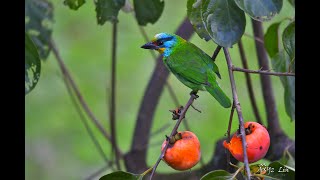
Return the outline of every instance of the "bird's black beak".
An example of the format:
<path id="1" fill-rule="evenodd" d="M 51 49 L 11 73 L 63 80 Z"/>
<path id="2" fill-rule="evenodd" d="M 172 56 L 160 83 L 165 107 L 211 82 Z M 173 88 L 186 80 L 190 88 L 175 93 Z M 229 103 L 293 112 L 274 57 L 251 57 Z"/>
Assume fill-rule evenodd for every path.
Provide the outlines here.
<path id="1" fill-rule="evenodd" d="M 142 46 L 141 47 L 141 48 L 148 49 L 158 49 L 158 46 L 155 45 L 151 42 L 149 42 L 147 43 Z"/>

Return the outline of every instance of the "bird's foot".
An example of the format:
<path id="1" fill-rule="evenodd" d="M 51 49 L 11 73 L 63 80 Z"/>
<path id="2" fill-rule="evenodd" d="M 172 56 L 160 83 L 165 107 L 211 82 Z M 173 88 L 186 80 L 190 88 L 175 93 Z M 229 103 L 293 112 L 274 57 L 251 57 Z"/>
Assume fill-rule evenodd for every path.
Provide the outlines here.
<path id="1" fill-rule="evenodd" d="M 192 90 L 190 93 L 191 96 L 194 96 L 195 99 L 199 98 L 198 94 L 197 96 L 198 90 Z"/>

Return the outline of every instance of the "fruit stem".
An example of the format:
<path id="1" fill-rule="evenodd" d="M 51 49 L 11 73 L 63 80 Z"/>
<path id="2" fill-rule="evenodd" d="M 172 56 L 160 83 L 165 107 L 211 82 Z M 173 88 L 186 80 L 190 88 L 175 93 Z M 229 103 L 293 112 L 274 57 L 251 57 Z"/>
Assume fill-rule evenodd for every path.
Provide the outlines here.
<path id="1" fill-rule="evenodd" d="M 154 167 L 151 167 L 145 171 L 140 175 L 139 180 L 142 180 L 143 177 L 150 172 L 153 168 Z"/>

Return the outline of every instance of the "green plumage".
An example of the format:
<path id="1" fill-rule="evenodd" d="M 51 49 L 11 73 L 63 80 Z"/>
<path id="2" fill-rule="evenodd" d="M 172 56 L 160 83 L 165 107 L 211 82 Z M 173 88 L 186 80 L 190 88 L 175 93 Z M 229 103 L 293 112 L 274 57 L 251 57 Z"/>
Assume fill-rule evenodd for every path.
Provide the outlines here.
<path id="1" fill-rule="evenodd" d="M 161 48 L 165 48 L 165 50 L 162 49 L 164 56 L 163 61 L 166 67 L 185 85 L 195 91 L 201 90 L 208 91 L 223 107 L 227 108 L 231 106 L 231 101 L 222 90 L 216 80 L 216 74 L 220 79 L 219 69 L 210 57 L 200 49 L 193 44 L 184 40 L 180 37 L 176 35 L 172 35 L 173 39 L 158 43 L 163 44 L 156 47 L 160 53 Z M 164 32 L 159 35 L 155 36 L 154 41 L 161 41 L 161 35 L 163 40 Z M 165 34 L 165 38 L 168 39 L 169 34 Z"/>

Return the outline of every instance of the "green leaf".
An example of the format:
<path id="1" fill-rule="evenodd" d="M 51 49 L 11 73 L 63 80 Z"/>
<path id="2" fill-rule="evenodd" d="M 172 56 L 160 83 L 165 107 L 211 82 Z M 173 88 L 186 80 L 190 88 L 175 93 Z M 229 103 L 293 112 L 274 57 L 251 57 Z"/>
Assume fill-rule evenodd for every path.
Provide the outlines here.
<path id="1" fill-rule="evenodd" d="M 280 76 L 280 79 L 284 87 L 284 96 L 285 106 L 286 112 L 291 119 L 291 120 L 295 120 L 295 77 L 293 76 Z M 295 72 L 295 64 L 294 60 L 292 61 L 286 52 L 282 51 L 279 52 L 279 53 L 274 56 L 271 60 L 273 69 L 277 72 L 288 72 L 290 71 Z"/>
<path id="2" fill-rule="evenodd" d="M 283 33 L 282 37 L 284 48 L 289 55 L 291 59 L 291 60 L 295 58 L 295 22 L 292 22 L 286 27 Z"/>
<path id="3" fill-rule="evenodd" d="M 290 180 L 295 179 L 295 170 L 288 167 L 284 165 L 279 162 L 275 161 L 275 162 L 270 163 L 266 170 L 268 170 L 267 171 L 264 177 L 266 179 L 264 180 L 273 179 L 286 180 Z"/>
<path id="4" fill-rule="evenodd" d="M 197 0 L 189 0 L 187 5 L 188 9 L 188 16 L 190 20 L 193 25 L 195 30 L 200 37 L 208 41 L 211 38 L 214 42 L 223 47 L 230 47 L 234 44 L 237 43 L 243 34 L 245 29 L 246 21 L 244 12 L 240 9 L 237 6 L 233 0 L 205 0 L 201 1 Z"/>
<path id="5" fill-rule="evenodd" d="M 187 15 L 197 34 L 202 38 L 207 41 L 209 41 L 211 38 L 207 30 L 206 29 L 204 22 L 202 20 L 201 9 L 201 5 L 202 1 L 196 0 L 188 0 L 187 3 Z"/>
<path id="6" fill-rule="evenodd" d="M 140 174 L 134 174 L 126 172 L 120 171 L 116 171 L 118 172 L 114 172 L 103 176 L 98 180 L 138 180 L 142 177 L 141 176 Z"/>
<path id="7" fill-rule="evenodd" d="M 249 166 L 250 170 L 250 171 L 252 175 L 256 174 L 260 174 L 264 172 L 261 171 L 261 167 L 266 166 L 265 164 L 252 164 Z"/>
<path id="8" fill-rule="evenodd" d="M 36 46 L 39 52 L 40 58 L 44 60 L 48 57 L 50 50 L 49 43 L 50 37 L 51 39 L 53 20 L 53 7 L 51 3 L 45 0 L 26 0 L 25 3 L 25 32 L 27 32 Z"/>
<path id="9" fill-rule="evenodd" d="M 283 0 L 234 0 L 239 7 L 244 11 L 251 17 L 256 20 L 261 21 L 267 21 L 272 19 L 275 15 L 279 13 L 281 9 L 283 4 Z"/>
<path id="10" fill-rule="evenodd" d="M 204 175 L 201 179 L 202 180 L 221 180 L 232 179 L 233 174 L 230 173 L 224 170 L 216 170 L 212 171 Z"/>
<path id="11" fill-rule="evenodd" d="M 78 8 L 82 6 L 85 2 L 85 0 L 64 0 L 64 5 L 69 6 L 70 9 L 74 10 L 78 10 Z"/>
<path id="12" fill-rule="evenodd" d="M 269 26 L 269 27 L 265 35 L 264 36 L 264 45 L 268 53 L 271 58 L 275 56 L 279 51 L 279 30 L 279 26 L 281 22 L 277 22 Z"/>
<path id="13" fill-rule="evenodd" d="M 32 89 L 33 90 L 39 80 L 40 76 L 41 67 L 41 63 L 38 52 L 36 47 L 27 33 L 25 33 L 25 95 L 29 93 Z"/>
<path id="14" fill-rule="evenodd" d="M 146 23 L 151 23 L 153 24 L 158 20 L 162 13 L 164 9 L 164 1 L 160 0 L 134 0 L 134 6 L 136 18 L 138 22 L 139 25 L 144 26 L 148 24 Z"/>
<path id="15" fill-rule="evenodd" d="M 295 160 L 294 158 L 288 150 L 287 148 L 283 156 L 279 161 L 280 163 L 287 166 L 293 168 L 291 169 L 295 169 Z"/>
<path id="16" fill-rule="evenodd" d="M 120 9 L 124 6 L 125 2 L 125 0 L 99 0 L 95 1 L 97 17 L 97 21 L 99 25 L 103 25 L 106 21 L 109 21 L 113 23 L 117 23 L 118 21 L 118 14 Z"/>

